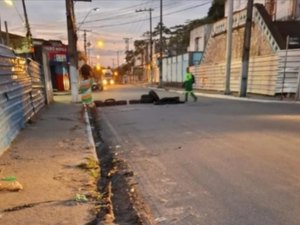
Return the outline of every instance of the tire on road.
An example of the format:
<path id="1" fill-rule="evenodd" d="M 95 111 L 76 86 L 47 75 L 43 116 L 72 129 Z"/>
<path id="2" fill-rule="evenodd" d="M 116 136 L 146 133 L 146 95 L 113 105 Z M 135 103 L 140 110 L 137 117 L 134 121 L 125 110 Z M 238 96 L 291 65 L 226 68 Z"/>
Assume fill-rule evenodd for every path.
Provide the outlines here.
<path id="1" fill-rule="evenodd" d="M 141 95 L 140 103 L 141 102 L 142 103 L 146 103 L 146 104 L 150 103 L 154 103 L 154 100 L 152 96 L 150 95 Z"/>
<path id="2" fill-rule="evenodd" d="M 160 99 L 158 95 L 154 90 L 150 90 L 149 93 L 150 97 L 151 95 L 152 97 L 154 101 L 154 102 L 158 102 Z"/>
<path id="3" fill-rule="evenodd" d="M 94 102 L 96 107 L 103 107 L 104 106 L 104 102 L 99 100 L 95 100 Z"/>
<path id="4" fill-rule="evenodd" d="M 185 102 L 181 102 L 179 98 L 180 97 L 164 97 L 166 98 L 162 98 L 157 102 L 154 104 L 158 105 L 173 104 L 178 104 L 183 103 Z"/>
<path id="5" fill-rule="evenodd" d="M 118 100 L 117 102 L 116 100 L 116 105 L 127 105 L 127 101 L 125 100 Z"/>
<path id="6" fill-rule="evenodd" d="M 140 104 L 141 102 L 141 100 L 129 100 L 129 104 Z"/>
<path id="7" fill-rule="evenodd" d="M 112 106 L 116 105 L 116 100 L 112 98 L 108 98 L 110 99 L 106 99 L 104 102 L 104 105 L 107 106 Z"/>

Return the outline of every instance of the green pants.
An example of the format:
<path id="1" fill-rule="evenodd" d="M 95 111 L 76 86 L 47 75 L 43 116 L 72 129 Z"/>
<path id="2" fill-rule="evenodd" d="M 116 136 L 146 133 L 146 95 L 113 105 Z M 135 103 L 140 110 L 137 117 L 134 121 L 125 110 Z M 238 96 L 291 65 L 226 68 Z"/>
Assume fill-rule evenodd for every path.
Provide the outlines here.
<path id="1" fill-rule="evenodd" d="M 194 99 L 194 101 L 197 101 L 197 97 L 196 96 L 193 92 L 194 91 L 186 91 L 185 96 L 185 102 L 189 101 L 188 100 L 189 93 Z"/>

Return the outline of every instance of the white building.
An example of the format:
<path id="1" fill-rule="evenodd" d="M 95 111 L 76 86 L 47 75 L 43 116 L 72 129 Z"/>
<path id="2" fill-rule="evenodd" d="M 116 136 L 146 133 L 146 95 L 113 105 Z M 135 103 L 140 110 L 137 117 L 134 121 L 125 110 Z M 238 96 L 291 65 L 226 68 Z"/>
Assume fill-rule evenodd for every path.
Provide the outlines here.
<path id="1" fill-rule="evenodd" d="M 211 24 L 206 24 L 193 29 L 190 33 L 190 40 L 188 50 L 189 52 L 198 51 L 203 52 L 209 38 L 210 33 L 212 26 Z"/>
<path id="2" fill-rule="evenodd" d="M 257 3 L 263 4 L 266 8 L 270 15 L 272 15 L 273 20 L 300 20 L 300 0 L 254 0 L 254 4 Z M 247 0 L 232 0 L 234 5 L 234 12 L 242 10 L 246 8 L 247 6 Z M 228 9 L 228 0 L 227 0 L 225 6 L 225 17 L 227 17 Z"/>

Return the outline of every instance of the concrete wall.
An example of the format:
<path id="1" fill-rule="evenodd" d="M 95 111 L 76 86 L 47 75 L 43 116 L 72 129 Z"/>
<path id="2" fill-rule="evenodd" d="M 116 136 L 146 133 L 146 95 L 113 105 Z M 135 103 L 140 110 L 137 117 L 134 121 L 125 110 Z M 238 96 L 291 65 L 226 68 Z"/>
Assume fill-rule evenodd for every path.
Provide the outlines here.
<path id="1" fill-rule="evenodd" d="M 283 55 L 285 51 L 280 50 L 278 45 L 265 23 L 258 10 L 254 7 L 251 41 L 248 89 L 248 93 L 262 94 L 267 95 L 275 95 L 281 93 L 295 93 L 297 88 L 299 68 L 300 58 L 300 50 L 290 51 L 287 54 L 287 58 Z M 198 66 L 193 67 L 193 71 L 196 76 L 196 88 L 201 89 L 210 90 L 225 91 L 226 48 L 226 43 L 227 35 L 226 18 L 217 22 L 213 25 L 212 34 L 207 46 L 202 63 Z M 243 42 L 244 36 L 245 10 L 234 14 L 234 20 L 232 38 L 232 52 L 231 79 L 230 82 L 232 91 L 238 92 L 240 87 L 240 80 L 242 63 Z M 287 64 L 282 63 L 287 59 Z"/>

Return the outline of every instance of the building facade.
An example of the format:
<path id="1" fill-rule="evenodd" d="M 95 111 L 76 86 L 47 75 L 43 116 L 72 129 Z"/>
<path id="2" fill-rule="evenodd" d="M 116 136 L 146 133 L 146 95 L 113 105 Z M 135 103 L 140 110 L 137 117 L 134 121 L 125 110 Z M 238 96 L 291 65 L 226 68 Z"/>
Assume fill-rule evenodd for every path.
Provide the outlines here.
<path id="1" fill-rule="evenodd" d="M 300 0 L 254 0 L 254 3 L 258 3 L 264 5 L 269 14 L 271 15 L 273 20 L 284 20 L 282 21 L 291 20 L 300 20 Z M 247 6 L 247 0 L 233 0 L 234 10 L 234 12 L 240 11 L 246 8 Z M 227 17 L 228 11 L 228 0 L 227 0 L 225 4 L 225 17 Z"/>

